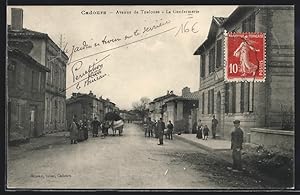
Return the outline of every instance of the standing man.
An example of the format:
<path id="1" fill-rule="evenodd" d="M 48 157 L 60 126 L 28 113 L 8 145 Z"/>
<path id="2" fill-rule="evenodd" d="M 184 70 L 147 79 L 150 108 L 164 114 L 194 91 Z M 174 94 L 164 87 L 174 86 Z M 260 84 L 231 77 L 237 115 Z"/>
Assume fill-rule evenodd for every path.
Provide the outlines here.
<path id="1" fill-rule="evenodd" d="M 88 122 L 86 116 L 84 116 L 82 123 L 82 127 L 84 134 L 84 140 L 87 140 L 88 138 Z"/>
<path id="2" fill-rule="evenodd" d="M 218 124 L 218 120 L 216 118 L 215 120 L 215 115 L 213 115 L 212 124 L 212 138 L 215 139 L 216 137 L 216 129 Z"/>
<path id="3" fill-rule="evenodd" d="M 159 141 L 158 145 L 163 145 L 163 138 L 165 126 L 165 124 L 162 119 L 161 117 L 157 124 L 157 129 Z"/>
<path id="4" fill-rule="evenodd" d="M 149 137 L 153 137 L 153 133 L 154 123 L 151 119 L 151 117 L 147 118 L 149 119 L 148 124 L 148 131 Z"/>
<path id="5" fill-rule="evenodd" d="M 154 125 L 153 123 L 154 127 L 154 130 L 155 138 L 158 138 L 157 123 L 157 122 L 154 118 Z"/>
<path id="6" fill-rule="evenodd" d="M 172 136 L 173 132 L 174 126 L 170 120 L 169 123 L 167 126 L 168 131 L 168 135 L 169 139 L 173 140 L 173 134 Z"/>
<path id="7" fill-rule="evenodd" d="M 241 159 L 241 153 L 243 141 L 243 132 L 241 128 L 240 127 L 240 121 L 238 120 L 234 120 L 236 121 L 233 121 L 235 127 L 231 134 L 231 145 L 233 162 L 232 171 L 237 172 L 242 170 Z"/>
<path id="8" fill-rule="evenodd" d="M 91 123 L 92 128 L 92 132 L 93 136 L 92 134 L 93 137 L 98 137 L 98 129 L 100 125 L 100 123 L 97 119 L 97 117 L 94 117 L 94 119 Z"/>

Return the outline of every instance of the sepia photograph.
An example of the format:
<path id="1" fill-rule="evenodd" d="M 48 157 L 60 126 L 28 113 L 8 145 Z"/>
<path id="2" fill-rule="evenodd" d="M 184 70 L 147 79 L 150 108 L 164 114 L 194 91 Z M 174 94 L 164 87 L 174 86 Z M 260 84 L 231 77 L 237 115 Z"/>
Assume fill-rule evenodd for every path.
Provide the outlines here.
<path id="1" fill-rule="evenodd" d="M 184 190 L 295 190 L 295 83 L 295 11 L 293 5 L 100 5 L 23 5 L 8 5 L 7 10 L 6 76 L 5 181 L 6 191 L 31 190 L 113 190 L 169 191 Z"/>

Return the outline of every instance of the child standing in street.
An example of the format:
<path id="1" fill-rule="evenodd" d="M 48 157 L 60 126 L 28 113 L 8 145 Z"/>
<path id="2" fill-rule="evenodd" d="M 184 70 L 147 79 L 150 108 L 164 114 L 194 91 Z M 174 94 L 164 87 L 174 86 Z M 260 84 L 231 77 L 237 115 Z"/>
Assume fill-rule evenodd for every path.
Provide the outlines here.
<path id="1" fill-rule="evenodd" d="M 204 135 L 203 140 L 207 140 L 209 132 L 209 129 L 207 125 L 205 125 L 203 131 L 203 137 Z"/>

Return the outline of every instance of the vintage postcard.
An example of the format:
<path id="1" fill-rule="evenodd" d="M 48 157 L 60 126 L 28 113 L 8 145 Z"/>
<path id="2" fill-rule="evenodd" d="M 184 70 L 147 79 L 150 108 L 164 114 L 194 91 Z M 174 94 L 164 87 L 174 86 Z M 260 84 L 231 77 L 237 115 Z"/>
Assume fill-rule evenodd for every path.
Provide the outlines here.
<path id="1" fill-rule="evenodd" d="M 208 190 L 242 190 L 247 189 L 268 190 L 272 189 L 289 190 L 294 189 L 294 139 L 295 121 L 294 92 L 295 47 L 294 6 L 288 5 L 269 6 L 265 5 L 156 5 L 49 6 L 20 6 L 7 6 L 7 58 L 6 69 L 7 79 L 6 112 L 6 190 Z"/>

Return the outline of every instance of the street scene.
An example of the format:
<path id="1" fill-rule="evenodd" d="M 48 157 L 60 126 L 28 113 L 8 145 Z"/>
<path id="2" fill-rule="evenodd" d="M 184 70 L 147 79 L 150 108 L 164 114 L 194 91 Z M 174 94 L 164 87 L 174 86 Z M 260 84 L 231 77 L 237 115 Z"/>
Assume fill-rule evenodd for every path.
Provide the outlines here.
<path id="1" fill-rule="evenodd" d="M 230 189 L 257 188 L 259 189 L 283 187 L 273 181 L 269 180 L 252 173 L 242 173 L 234 174 L 225 168 L 231 164 L 214 154 L 207 151 L 196 146 L 174 138 L 174 140 L 166 140 L 163 147 L 157 147 L 157 140 L 154 138 L 145 138 L 143 130 L 138 124 L 126 123 L 123 136 L 109 136 L 103 139 L 99 138 L 90 138 L 85 142 L 74 146 L 69 144 L 68 135 L 57 135 L 52 142 L 44 143 L 36 143 L 35 147 L 23 149 L 17 149 L 13 148 L 9 151 L 8 180 L 12 187 L 17 186 L 21 188 L 51 188 L 54 186 L 58 189 L 70 188 L 71 189 L 95 189 L 99 188 L 108 189 L 139 189 L 143 188 L 148 189 L 227 189 L 230 185 Z"/>
<path id="2" fill-rule="evenodd" d="M 7 6 L 7 39 L 6 136 L 6 190 L 28 190 L 32 189 L 59 190 L 175 190 L 289 190 L 294 189 L 294 132 L 295 128 L 294 87 L 294 6 L 197 6 Z"/>

